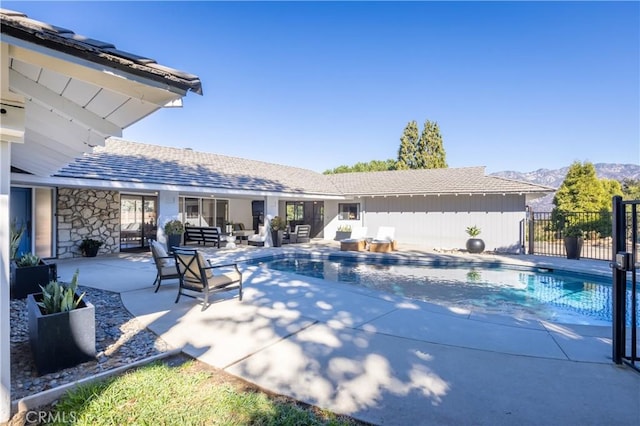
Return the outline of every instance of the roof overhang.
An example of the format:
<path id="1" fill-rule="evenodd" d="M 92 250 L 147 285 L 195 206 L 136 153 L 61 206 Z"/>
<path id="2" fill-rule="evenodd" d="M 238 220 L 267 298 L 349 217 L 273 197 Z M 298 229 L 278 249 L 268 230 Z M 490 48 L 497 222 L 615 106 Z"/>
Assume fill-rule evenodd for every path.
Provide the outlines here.
<path id="1" fill-rule="evenodd" d="M 195 186 L 160 184 L 92 179 L 85 179 L 62 177 L 43 177 L 20 173 L 11 173 L 11 182 L 16 185 L 29 185 L 55 187 L 82 188 L 89 188 L 110 190 L 122 192 L 145 192 L 150 193 L 162 191 L 168 191 L 177 192 L 183 195 L 206 197 L 210 196 L 221 197 L 254 199 L 258 197 L 272 196 L 281 199 L 312 200 L 343 200 L 349 197 L 332 194 L 306 193 L 232 189 Z"/>
<path id="2" fill-rule="evenodd" d="M 110 44 L 77 35 L 68 30 L 30 19 L 18 12 L 1 10 L 2 24 L 2 46 L 8 57 L 2 57 L 1 72 L 8 74 L 8 91 L 23 98 L 25 114 L 24 143 L 14 143 L 12 147 L 11 165 L 39 176 L 49 176 L 95 146 L 103 145 L 109 136 L 122 136 L 122 130 L 165 106 L 180 106 L 182 98 L 190 91 L 203 93 L 198 77 L 159 65 L 150 59 L 120 51 Z"/>

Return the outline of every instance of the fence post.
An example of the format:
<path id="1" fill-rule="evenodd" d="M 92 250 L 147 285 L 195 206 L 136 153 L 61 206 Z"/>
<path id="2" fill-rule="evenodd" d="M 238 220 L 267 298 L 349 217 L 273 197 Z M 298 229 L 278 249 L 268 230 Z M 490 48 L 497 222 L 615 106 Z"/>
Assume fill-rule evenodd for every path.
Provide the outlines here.
<path id="1" fill-rule="evenodd" d="M 625 351 L 625 329 L 626 277 L 626 271 L 615 266 L 617 252 L 624 252 L 626 248 L 625 209 L 620 196 L 614 196 L 612 200 L 613 204 L 612 237 L 613 237 L 612 258 L 613 281 L 612 296 L 613 309 L 612 328 L 612 355 L 614 363 L 621 364 Z"/>
<path id="2" fill-rule="evenodd" d="M 530 209 L 528 213 L 529 217 L 528 224 L 529 225 L 528 230 L 528 254 L 535 254 L 535 248 L 534 250 L 535 242 L 535 225 L 534 214 L 533 210 Z"/>

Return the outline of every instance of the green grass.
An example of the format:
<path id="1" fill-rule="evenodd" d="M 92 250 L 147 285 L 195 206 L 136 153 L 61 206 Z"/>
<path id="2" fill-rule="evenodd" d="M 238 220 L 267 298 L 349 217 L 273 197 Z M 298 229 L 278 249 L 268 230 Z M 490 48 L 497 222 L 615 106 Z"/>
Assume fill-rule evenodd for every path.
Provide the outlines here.
<path id="1" fill-rule="evenodd" d="M 80 387 L 64 396 L 55 406 L 50 419 L 65 419 L 65 425 L 71 420 L 80 425 L 314 425 L 347 425 L 360 424 L 346 417 L 339 416 L 280 397 L 270 396 L 262 392 L 219 379 L 216 372 L 194 368 L 193 361 L 174 367 L 161 363 L 152 364 L 106 381 Z"/>

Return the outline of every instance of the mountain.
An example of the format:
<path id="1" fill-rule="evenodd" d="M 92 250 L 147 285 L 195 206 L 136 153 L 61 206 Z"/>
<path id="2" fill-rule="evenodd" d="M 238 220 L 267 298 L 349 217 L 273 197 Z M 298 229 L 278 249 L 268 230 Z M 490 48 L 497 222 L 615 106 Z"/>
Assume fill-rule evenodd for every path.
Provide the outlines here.
<path id="1" fill-rule="evenodd" d="M 540 169 L 530 172 L 503 171 L 490 174 L 492 176 L 496 176 L 521 181 L 534 183 L 557 188 L 561 185 L 564 180 L 569 169 L 569 166 L 558 169 Z M 631 179 L 640 180 L 640 165 L 632 164 L 600 163 L 594 164 L 598 178 L 614 179 L 621 182 L 625 179 Z M 543 212 L 550 212 L 553 207 L 552 201 L 555 194 L 550 194 L 544 197 L 539 198 L 530 202 L 530 206 L 534 211 Z"/>

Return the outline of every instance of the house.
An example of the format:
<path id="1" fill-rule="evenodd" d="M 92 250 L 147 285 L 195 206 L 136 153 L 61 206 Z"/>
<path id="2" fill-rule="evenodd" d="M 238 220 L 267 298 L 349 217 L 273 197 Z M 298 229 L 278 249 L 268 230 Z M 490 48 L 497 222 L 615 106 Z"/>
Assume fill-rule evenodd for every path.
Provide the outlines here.
<path id="1" fill-rule="evenodd" d="M 1 112 L 0 131 L 0 325 L 0 422 L 7 422 L 10 416 L 9 325 L 9 231 L 10 217 L 23 218 L 30 232 L 24 240 L 25 248 L 49 258 L 65 244 L 58 239 L 69 230 L 57 226 L 55 215 L 62 213 L 57 207 L 56 192 L 51 185 L 21 185 L 20 180 L 12 177 L 14 173 L 45 181 L 61 167 L 97 146 L 103 146 L 107 137 L 121 136 L 123 129 L 161 108 L 180 106 L 182 99 L 188 92 L 202 94 L 202 84 L 197 76 L 159 64 L 153 59 L 119 50 L 113 44 L 77 34 L 70 30 L 32 19 L 19 12 L 0 8 L 0 66 Z"/>
<path id="2" fill-rule="evenodd" d="M 464 248 L 467 237 L 465 228 L 474 224 L 483 230 L 482 236 L 489 250 L 517 253 L 522 249 L 521 225 L 524 221 L 527 203 L 533 198 L 545 195 L 551 188 L 485 175 L 483 167 L 391 171 L 326 175 L 300 168 L 179 148 L 166 147 L 109 138 L 103 147 L 98 147 L 46 178 L 12 172 L 12 183 L 35 189 L 55 188 L 52 207 L 58 222 L 45 226 L 57 229 L 57 244 L 50 248 L 57 258 L 78 256 L 77 244 L 88 234 L 107 243 L 100 253 L 147 247 L 149 239 L 162 239 L 162 224 L 176 218 L 196 226 L 221 226 L 234 221 L 256 230 L 266 216 L 283 215 L 291 225 L 306 223 L 312 225 L 312 237 L 333 240 L 339 226 L 366 227 L 372 237 L 380 226 L 393 226 L 399 243 L 438 249 Z M 32 217 L 34 222 L 38 228 L 38 217 Z"/>

